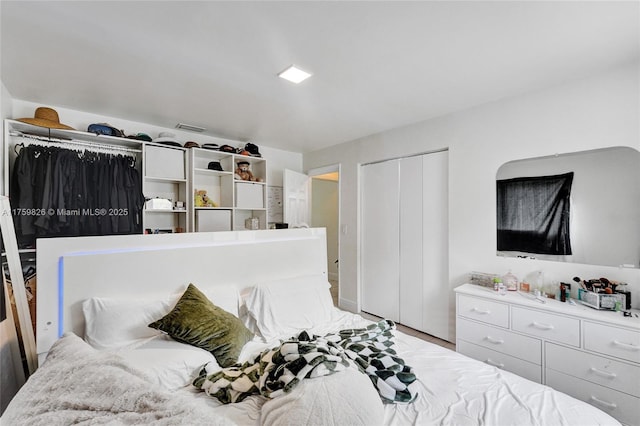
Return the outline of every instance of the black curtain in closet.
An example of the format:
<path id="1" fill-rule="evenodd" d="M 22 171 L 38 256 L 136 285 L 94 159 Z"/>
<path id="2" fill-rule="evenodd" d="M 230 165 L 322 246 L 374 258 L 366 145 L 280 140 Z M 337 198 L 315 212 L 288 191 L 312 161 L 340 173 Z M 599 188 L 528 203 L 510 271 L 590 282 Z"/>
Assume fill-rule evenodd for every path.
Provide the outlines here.
<path id="1" fill-rule="evenodd" d="M 135 166 L 135 159 L 131 156 L 95 152 L 88 150 L 80 151 L 56 147 L 31 144 L 20 149 L 14 165 L 10 186 L 10 198 L 18 242 L 21 248 L 34 247 L 36 237 L 86 236 L 142 233 L 142 210 L 144 202 L 140 175 Z"/>
<path id="2" fill-rule="evenodd" d="M 516 178 L 497 181 L 497 250 L 502 251 L 518 251 L 530 253 L 561 255 L 568 255 L 572 254 L 569 229 L 570 223 L 570 196 L 573 177 L 573 172 L 560 175 Z"/>

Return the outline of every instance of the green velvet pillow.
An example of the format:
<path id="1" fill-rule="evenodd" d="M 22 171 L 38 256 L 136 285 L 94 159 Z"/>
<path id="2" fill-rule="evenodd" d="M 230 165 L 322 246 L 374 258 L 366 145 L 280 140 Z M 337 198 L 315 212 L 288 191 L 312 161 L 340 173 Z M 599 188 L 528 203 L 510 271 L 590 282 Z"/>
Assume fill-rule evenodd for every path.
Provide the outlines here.
<path id="1" fill-rule="evenodd" d="M 244 325 L 239 319 L 232 314 L 216 306 L 201 292 L 193 284 L 189 284 L 188 288 L 179 300 L 173 310 L 162 318 L 150 324 L 149 327 L 165 332 L 174 339 L 206 350 L 212 353 L 220 366 L 227 367 L 236 363 L 241 350 L 246 343 L 253 338 L 253 334 Z"/>

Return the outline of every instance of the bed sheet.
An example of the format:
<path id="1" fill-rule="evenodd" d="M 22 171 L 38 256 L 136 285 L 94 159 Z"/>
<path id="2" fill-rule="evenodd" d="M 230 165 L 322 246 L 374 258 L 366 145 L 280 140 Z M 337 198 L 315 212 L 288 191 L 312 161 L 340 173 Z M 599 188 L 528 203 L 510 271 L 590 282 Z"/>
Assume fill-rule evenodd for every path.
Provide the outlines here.
<path id="1" fill-rule="evenodd" d="M 490 425 L 494 426 L 511 425 L 581 425 L 620 425 L 617 421 L 597 408 L 540 384 L 533 382 L 431 343 L 395 330 L 396 350 L 406 363 L 413 367 L 419 382 L 418 399 L 410 404 L 385 404 L 383 425 Z M 190 386 L 180 391 L 192 394 L 199 403 L 206 405 L 240 425 L 261 425 L 261 407 L 268 400 L 260 396 L 253 396 L 240 403 L 223 405 Z M 363 327 L 372 323 L 358 315 L 336 310 L 333 329 L 316 329 L 310 330 L 318 335 L 343 329 Z M 257 338 L 246 345 L 240 356 L 240 363 L 278 342 L 264 343 Z"/>
<path id="2" fill-rule="evenodd" d="M 615 419 L 595 407 L 541 384 L 535 383 L 509 372 L 497 368 L 420 339 L 397 332 L 396 349 L 405 362 L 413 367 L 420 383 L 419 396 L 412 406 L 389 405 L 385 407 L 385 424 L 402 425 L 406 424 L 435 425 L 540 425 L 620 425 Z"/>

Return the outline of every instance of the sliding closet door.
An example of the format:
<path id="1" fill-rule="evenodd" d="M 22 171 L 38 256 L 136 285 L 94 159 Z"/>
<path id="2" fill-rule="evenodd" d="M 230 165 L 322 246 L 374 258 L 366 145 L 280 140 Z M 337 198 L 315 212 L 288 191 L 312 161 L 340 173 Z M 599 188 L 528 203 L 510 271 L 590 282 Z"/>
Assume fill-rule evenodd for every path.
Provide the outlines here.
<path id="1" fill-rule="evenodd" d="M 399 322 L 399 160 L 392 160 L 384 162 L 362 166 L 362 194 L 361 263 L 362 311 Z"/>
<path id="2" fill-rule="evenodd" d="M 399 271 L 400 285 L 400 323 L 416 329 L 423 329 L 423 323 L 423 222 L 423 160 L 422 156 L 404 158 L 400 160 L 400 201 L 399 205 L 400 233 L 400 267 Z"/>
<path id="3" fill-rule="evenodd" d="M 451 323 L 449 305 L 450 294 L 448 272 L 448 151 L 443 151 L 422 156 L 422 221 L 423 225 L 422 234 L 422 263 L 424 272 L 422 297 L 423 325 L 420 329 L 432 335 L 445 339 L 449 338 L 449 324 Z"/>
<path id="4" fill-rule="evenodd" d="M 362 310 L 400 323 L 448 340 L 450 322 L 448 272 L 448 153 L 445 151 L 367 165 L 362 168 L 362 217 L 361 240 Z"/>

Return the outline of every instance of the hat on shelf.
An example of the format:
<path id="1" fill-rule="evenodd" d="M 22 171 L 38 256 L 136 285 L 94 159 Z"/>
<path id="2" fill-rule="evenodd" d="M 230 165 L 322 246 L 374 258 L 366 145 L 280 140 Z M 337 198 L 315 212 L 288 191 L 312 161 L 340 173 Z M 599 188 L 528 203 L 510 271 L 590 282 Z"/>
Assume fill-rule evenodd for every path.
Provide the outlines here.
<path id="1" fill-rule="evenodd" d="M 211 170 L 222 171 L 223 171 L 223 169 L 219 161 L 212 161 L 208 163 L 208 167 L 207 168 Z"/>
<path id="2" fill-rule="evenodd" d="M 185 148 L 200 148 L 200 146 L 197 142 L 191 141 L 187 141 L 184 145 Z"/>
<path id="3" fill-rule="evenodd" d="M 219 150 L 223 152 L 234 153 L 236 153 L 236 149 L 233 147 L 229 145 L 223 145 L 219 147 Z"/>
<path id="4" fill-rule="evenodd" d="M 95 123 L 89 125 L 87 129 L 88 132 L 93 133 L 97 135 L 103 135 L 120 137 L 124 137 L 124 132 L 114 127 L 107 123 Z"/>
<path id="5" fill-rule="evenodd" d="M 158 138 L 153 139 L 154 144 L 155 143 L 159 143 L 172 146 L 182 147 L 182 145 L 177 139 L 175 134 L 170 132 L 160 132 Z"/>
<path id="6" fill-rule="evenodd" d="M 244 150 L 249 152 L 248 153 L 247 155 L 249 155 L 257 157 L 261 157 L 258 146 L 252 143 L 247 143 L 245 146 Z"/>
<path id="7" fill-rule="evenodd" d="M 46 107 L 38 107 L 35 111 L 34 118 L 20 118 L 16 120 L 37 126 L 49 128 L 61 129 L 76 130 L 69 126 L 60 123 L 58 113 L 54 109 Z"/>
<path id="8" fill-rule="evenodd" d="M 132 139 L 140 140 L 148 142 L 152 142 L 152 138 L 148 135 L 144 133 L 138 133 L 135 135 L 131 135 L 127 136 L 127 138 Z"/>
<path id="9" fill-rule="evenodd" d="M 206 149 L 215 150 L 219 150 L 219 146 L 218 144 L 210 143 L 206 143 L 202 145 L 202 148 Z"/>

